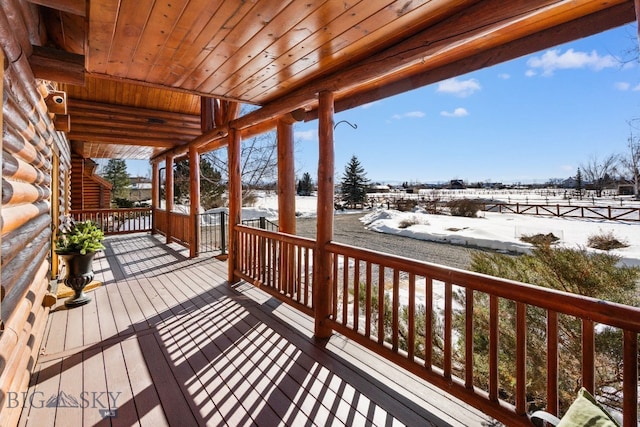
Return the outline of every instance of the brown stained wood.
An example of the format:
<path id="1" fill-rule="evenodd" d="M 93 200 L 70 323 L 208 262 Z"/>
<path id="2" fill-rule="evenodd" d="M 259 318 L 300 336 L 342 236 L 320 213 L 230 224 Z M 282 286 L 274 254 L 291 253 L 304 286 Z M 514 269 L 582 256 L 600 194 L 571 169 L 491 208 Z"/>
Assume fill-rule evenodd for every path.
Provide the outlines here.
<path id="1" fill-rule="evenodd" d="M 294 143 L 293 124 L 280 120 L 277 126 L 277 135 L 278 199 L 278 219 L 279 231 L 290 234 L 296 234 L 296 223 L 295 198 L 296 194 L 295 175 L 295 162 Z"/>
<path id="2" fill-rule="evenodd" d="M 200 202 L 200 157 L 196 148 L 197 147 L 190 147 L 189 154 L 189 160 L 190 176 L 189 180 L 190 188 L 190 220 L 191 234 L 192 238 L 190 242 L 190 256 L 195 257 L 198 255 L 200 230 L 199 210 Z"/>
<path id="3" fill-rule="evenodd" d="M 229 258 L 228 257 L 229 273 L 228 277 L 230 284 L 239 281 L 234 272 L 239 265 L 239 255 L 235 229 L 236 225 L 241 223 L 242 188 L 241 175 L 241 136 L 239 131 L 232 128 L 229 131 L 228 142 L 229 192 Z"/>
<path id="4" fill-rule="evenodd" d="M 415 307 L 416 303 L 415 290 L 415 274 L 409 274 L 408 293 L 408 319 L 415 319 Z M 415 342 L 415 320 L 410 320 L 408 326 L 407 344 L 408 346 L 407 353 L 408 351 L 408 359 L 412 361 L 414 360 Z"/>
<path id="5" fill-rule="evenodd" d="M 518 415 L 524 415 L 527 409 L 526 406 L 526 354 L 527 342 L 526 337 L 527 329 L 526 316 L 527 312 L 526 305 L 518 302 L 516 305 L 516 385 L 515 410 Z"/>
<path id="6" fill-rule="evenodd" d="M 582 319 L 582 386 L 589 390 L 592 394 L 595 393 L 595 339 L 594 322 L 586 319 Z"/>
<path id="7" fill-rule="evenodd" d="M 558 376 L 559 372 L 558 367 L 558 351 L 559 347 L 558 336 L 558 314 L 553 311 L 548 311 L 547 318 L 547 403 L 546 411 L 557 416 L 559 407 L 558 396 Z"/>
<path id="8" fill-rule="evenodd" d="M 452 373 L 452 366 L 453 338 L 452 333 L 453 299 L 452 284 L 449 282 L 444 282 L 444 300 L 445 305 L 444 310 L 444 329 L 443 333 L 444 337 L 444 348 L 443 355 L 444 359 L 443 364 L 444 377 L 450 380 Z"/>
<path id="9" fill-rule="evenodd" d="M 81 16 L 86 16 L 86 12 L 87 4 L 86 0 L 29 0 L 30 3 L 36 4 L 61 11 Z"/>
<path id="10" fill-rule="evenodd" d="M 499 310 L 498 299 L 495 295 L 490 295 L 490 300 L 489 337 L 489 388 L 488 392 L 490 401 L 498 401 L 499 378 L 498 361 L 499 351 L 498 353 L 499 345 Z"/>
<path id="11" fill-rule="evenodd" d="M 626 331 L 623 334 L 623 407 L 624 412 L 623 427 L 632 427 L 638 418 L 638 349 L 638 332 Z"/>
<path id="12" fill-rule="evenodd" d="M 82 404 L 81 396 L 84 396 L 84 386 L 83 382 L 78 380 L 83 374 L 82 353 L 77 353 L 61 360 L 61 371 L 59 388 L 67 395 L 79 399 L 78 403 Z M 76 407 L 58 407 L 56 412 L 55 421 L 58 423 L 71 426 L 74 425 L 82 425 L 83 411 Z M 92 410 L 98 411 L 97 408 Z M 76 311 L 81 312 L 81 310 Z"/>
<path id="13" fill-rule="evenodd" d="M 316 238 L 317 246 L 314 252 L 314 270 L 313 301 L 316 322 L 315 333 L 319 338 L 328 338 L 331 334 L 331 328 L 324 324 L 331 314 L 331 308 L 332 292 L 330 255 L 327 251 L 326 246 L 333 238 L 333 221 L 334 207 L 333 203 L 334 187 L 334 168 L 333 113 L 333 93 L 324 91 L 319 94 L 319 155 L 317 189 L 317 223 Z"/>
<path id="14" fill-rule="evenodd" d="M 85 60 L 84 56 L 41 46 L 32 46 L 32 53 L 29 58 L 29 63 L 33 71 L 35 77 L 46 80 L 50 80 L 62 83 L 83 86 L 85 79 L 85 70 L 84 68 Z"/>
<path id="15" fill-rule="evenodd" d="M 397 353 L 399 346 L 398 347 L 399 338 L 399 308 L 400 304 L 399 299 L 399 293 L 400 289 L 399 280 L 399 270 L 394 269 L 393 274 L 392 302 L 392 350 Z"/>
<path id="16" fill-rule="evenodd" d="M 465 364 L 464 368 L 465 374 L 465 387 L 469 389 L 473 387 L 474 371 L 474 359 L 473 355 L 474 345 L 474 292 L 470 289 L 465 289 L 465 340 L 464 344 L 465 350 Z"/>

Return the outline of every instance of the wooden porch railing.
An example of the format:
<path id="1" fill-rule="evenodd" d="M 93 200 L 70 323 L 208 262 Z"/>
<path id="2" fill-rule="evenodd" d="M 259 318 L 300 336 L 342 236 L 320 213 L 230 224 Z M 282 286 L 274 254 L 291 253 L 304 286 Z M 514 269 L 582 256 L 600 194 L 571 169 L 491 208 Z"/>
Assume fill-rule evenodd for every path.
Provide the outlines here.
<path id="1" fill-rule="evenodd" d="M 534 333 L 542 337 L 546 360 L 540 368 L 546 388 L 546 410 L 558 415 L 562 362 L 569 351 L 560 324 L 568 319 L 578 322 L 582 329 L 577 354 L 572 354 L 581 366 L 580 384 L 593 392 L 595 387 L 596 363 L 595 336 L 606 325 L 618 330 L 622 339 L 623 364 L 620 377 L 624 426 L 636 426 L 638 419 L 638 334 L 640 330 L 640 309 L 563 292 L 371 251 L 337 243 L 330 243 L 327 248 L 332 255 L 333 313 L 330 322 L 333 329 L 508 425 L 529 425 L 528 408 L 527 371 L 536 362 L 527 357 L 527 341 Z M 314 304 L 310 301 L 311 256 L 315 242 L 294 236 L 237 226 L 240 276 L 284 300 L 308 313 Z M 501 383 L 498 376 L 504 350 L 516 354 L 511 384 Z M 514 329 L 515 341 L 500 344 L 501 324 L 506 318 Z M 485 384 L 478 380 L 476 358 L 484 358 L 488 366 L 488 379 Z M 473 332 L 481 332 L 488 351 L 481 355 L 475 347 L 479 336 Z M 527 312 L 542 316 L 541 324 L 527 324 Z M 287 269 L 280 264 L 287 253 L 293 253 L 295 261 Z M 514 398 L 508 401 L 503 398 L 503 390 L 510 390 Z M 480 312 L 486 315 L 484 324 L 478 321 Z"/>
<path id="2" fill-rule="evenodd" d="M 239 250 L 237 274 L 245 280 L 257 286 L 273 295 L 279 299 L 290 304 L 306 314 L 313 316 L 313 310 L 311 286 L 312 277 L 313 251 L 315 241 L 282 233 L 278 233 L 241 225 L 236 225 L 236 236 Z"/>
<path id="3" fill-rule="evenodd" d="M 70 214 L 75 220 L 80 221 L 90 220 L 100 225 L 105 235 L 144 232 L 151 230 L 152 218 L 152 212 L 151 208 L 119 208 L 117 209 L 71 210 Z"/>
<path id="4" fill-rule="evenodd" d="M 184 214 L 175 212 L 168 212 L 165 210 L 159 209 L 155 209 L 153 214 L 155 218 L 155 230 L 166 236 L 169 230 L 170 240 L 188 248 L 190 247 L 190 242 L 192 242 L 192 228 L 190 225 L 191 218 L 188 214 Z"/>

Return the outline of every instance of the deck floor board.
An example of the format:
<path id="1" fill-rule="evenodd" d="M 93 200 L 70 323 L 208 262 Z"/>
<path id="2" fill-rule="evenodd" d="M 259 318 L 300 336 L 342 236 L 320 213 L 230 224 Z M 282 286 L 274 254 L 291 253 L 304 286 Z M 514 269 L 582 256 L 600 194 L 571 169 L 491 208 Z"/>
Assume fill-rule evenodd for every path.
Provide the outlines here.
<path id="1" fill-rule="evenodd" d="M 95 258 L 94 272 L 103 285 L 91 291 L 92 301 L 83 307 L 67 309 L 60 300 L 50 314 L 42 353 L 32 375 L 29 392 L 47 399 L 62 393 L 79 401 L 85 407 L 24 407 L 19 426 L 132 425 L 159 427 L 171 425 L 285 426 L 420 425 L 427 426 L 486 425 L 491 419 L 338 335 L 323 343 L 313 340 L 313 320 L 247 283 L 227 284 L 227 264 L 208 255 L 189 260 L 188 250 L 146 234 L 106 238 L 106 249 Z M 86 405 L 81 398 L 103 397 Z"/>

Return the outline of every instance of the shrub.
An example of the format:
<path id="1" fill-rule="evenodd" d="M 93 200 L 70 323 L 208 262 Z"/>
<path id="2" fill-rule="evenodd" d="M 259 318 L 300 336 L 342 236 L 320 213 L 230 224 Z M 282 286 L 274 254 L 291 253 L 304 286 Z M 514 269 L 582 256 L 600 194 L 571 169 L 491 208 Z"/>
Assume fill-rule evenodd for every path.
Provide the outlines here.
<path id="1" fill-rule="evenodd" d="M 618 267 L 619 257 L 604 253 L 590 253 L 585 249 L 579 250 L 536 245 L 531 254 L 516 257 L 482 252 L 473 255 L 470 269 L 481 273 L 629 305 L 638 306 L 639 302 L 636 286 L 640 273 L 640 267 Z M 544 408 L 546 396 L 546 313 L 540 309 L 530 306 L 527 310 L 527 378 L 531 381 L 527 386 L 527 400 L 530 405 L 529 410 Z M 581 377 L 581 323 L 579 319 L 564 315 L 559 317 L 559 336 L 564 337 L 559 343 L 559 394 L 561 410 L 565 411 L 575 396 L 575 380 Z M 614 396 L 621 391 L 621 383 L 618 378 L 619 368 L 622 364 L 621 331 L 604 328 L 599 330 L 595 338 L 596 356 L 596 392 L 603 396 Z M 508 400 L 513 402 L 514 396 L 512 368 L 515 364 L 515 303 L 500 298 L 500 351 L 499 372 L 501 388 L 500 393 Z M 474 342 L 474 368 L 477 375 L 477 385 L 485 387 L 489 380 L 488 350 L 489 301 L 488 294 L 474 293 Z M 455 322 L 460 327 L 464 326 L 464 312 L 457 314 Z M 619 407 L 622 403 L 613 399 L 606 403 L 611 407 Z M 463 304 L 464 294 L 457 294 L 458 302 Z"/>
<path id="2" fill-rule="evenodd" d="M 559 242 L 557 241 L 561 240 L 552 233 L 544 234 L 540 233 L 533 235 L 522 235 L 520 238 L 521 241 L 532 244 L 536 246 L 549 246 L 553 244 Z"/>
<path id="3" fill-rule="evenodd" d="M 456 200 L 448 201 L 447 206 L 449 209 L 452 216 L 472 217 L 471 218 L 477 217 L 477 213 L 484 207 L 483 203 L 479 201 L 468 199 L 460 199 Z"/>
<path id="4" fill-rule="evenodd" d="M 398 224 L 398 228 L 405 229 L 410 227 L 414 225 L 423 224 L 426 222 L 420 220 L 417 216 L 414 215 L 414 216 L 407 218 L 402 219 Z"/>
<path id="5" fill-rule="evenodd" d="M 587 246 L 596 249 L 607 251 L 614 249 L 624 248 L 629 246 L 627 243 L 619 240 L 613 235 L 613 232 L 609 231 L 610 232 L 597 235 L 592 235 L 588 237 Z"/>

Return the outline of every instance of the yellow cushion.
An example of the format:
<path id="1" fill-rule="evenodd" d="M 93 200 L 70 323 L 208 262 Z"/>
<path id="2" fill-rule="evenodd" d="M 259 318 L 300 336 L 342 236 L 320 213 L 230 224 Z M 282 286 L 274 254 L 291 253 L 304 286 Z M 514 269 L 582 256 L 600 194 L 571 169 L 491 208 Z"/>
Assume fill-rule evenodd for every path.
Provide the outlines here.
<path id="1" fill-rule="evenodd" d="M 576 399 L 571 405 L 564 416 L 561 419 L 557 427 L 581 427 L 585 426 L 594 427 L 619 427 L 619 425 L 611 416 L 595 399 L 585 388 L 581 388 Z"/>

